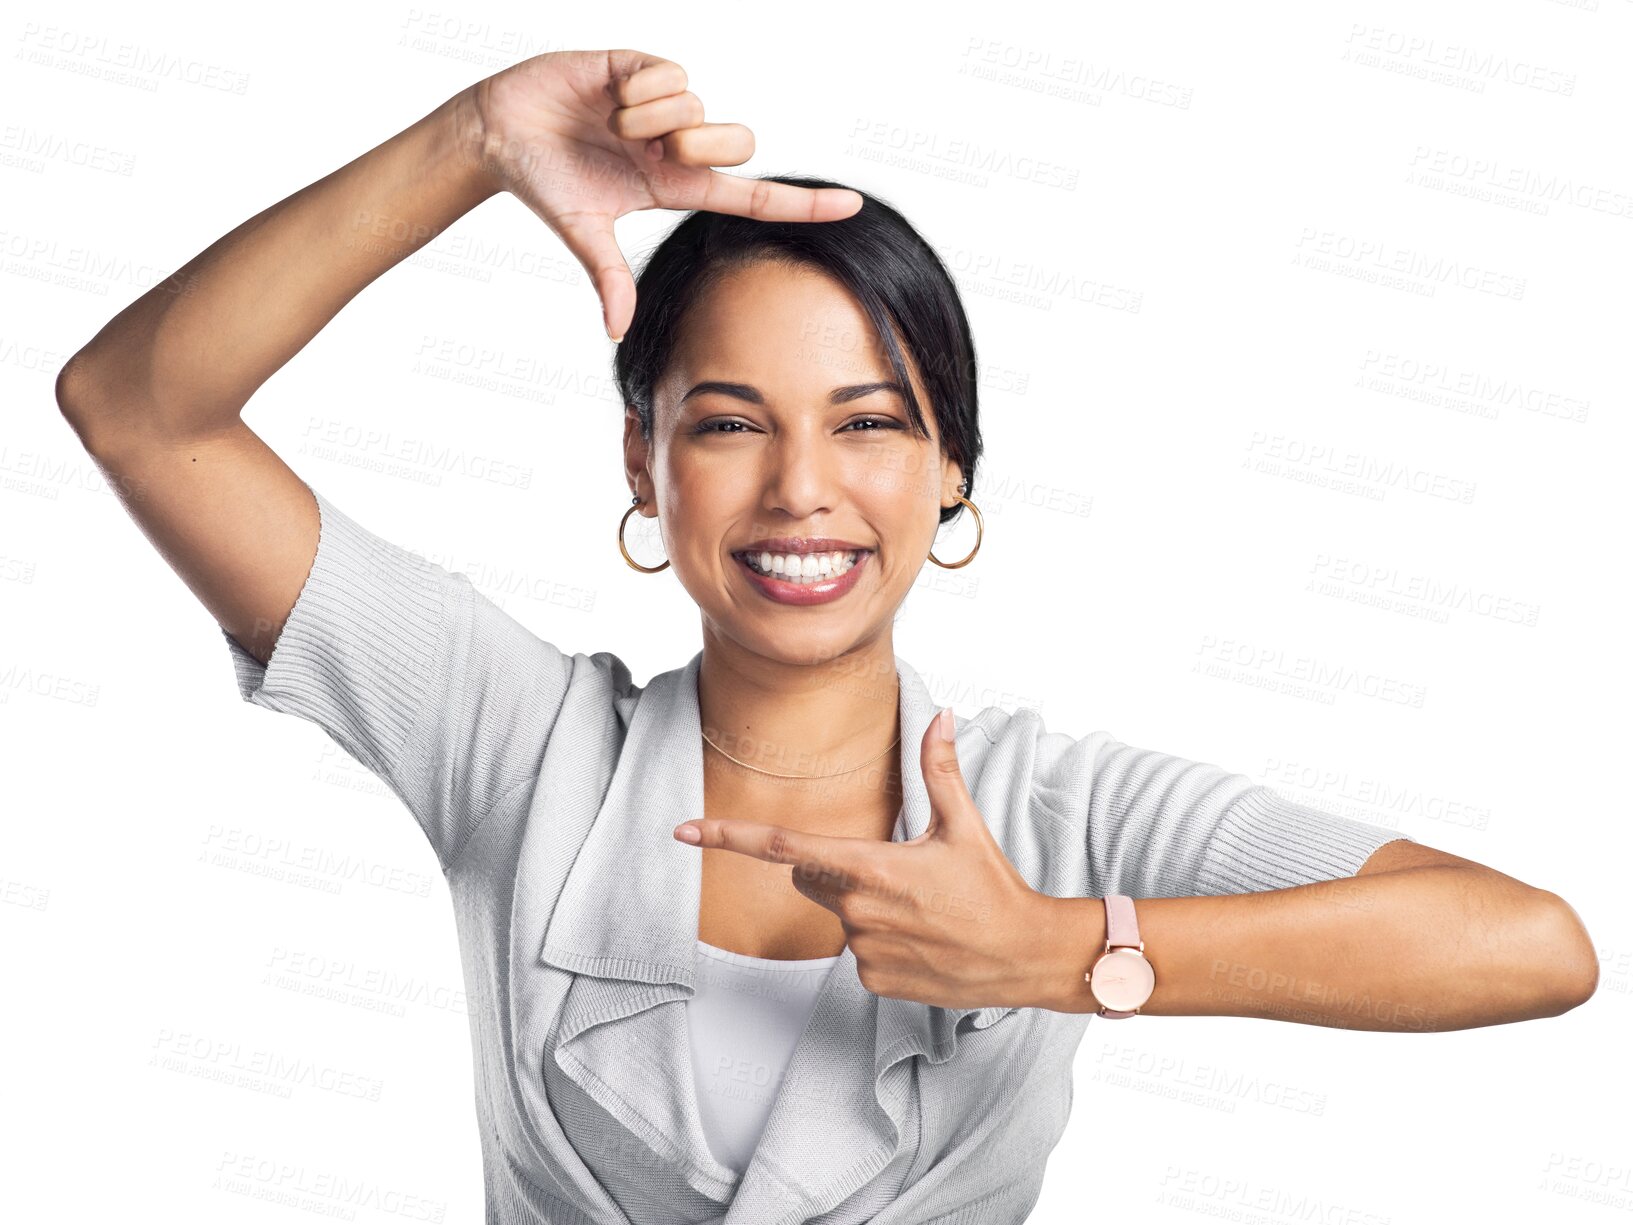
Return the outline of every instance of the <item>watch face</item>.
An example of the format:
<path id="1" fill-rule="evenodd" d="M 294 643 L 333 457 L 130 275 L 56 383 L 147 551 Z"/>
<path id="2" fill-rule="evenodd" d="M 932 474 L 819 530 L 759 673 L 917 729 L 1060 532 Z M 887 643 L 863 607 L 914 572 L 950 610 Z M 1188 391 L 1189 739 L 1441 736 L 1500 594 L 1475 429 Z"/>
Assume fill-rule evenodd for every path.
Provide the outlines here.
<path id="1" fill-rule="evenodd" d="M 1115 1011 L 1132 1011 L 1144 1005 L 1154 990 L 1154 972 L 1149 962 L 1139 950 L 1134 948 L 1116 948 L 1101 957 L 1092 969 L 1090 983 L 1092 994 L 1102 1006 Z"/>

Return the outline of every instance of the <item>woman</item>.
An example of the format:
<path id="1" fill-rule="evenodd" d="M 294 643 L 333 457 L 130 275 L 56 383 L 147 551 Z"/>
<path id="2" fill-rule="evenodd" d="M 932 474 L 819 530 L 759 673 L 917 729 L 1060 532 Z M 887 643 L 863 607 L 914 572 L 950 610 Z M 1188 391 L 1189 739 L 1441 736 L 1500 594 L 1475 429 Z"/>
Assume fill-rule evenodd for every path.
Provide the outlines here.
<path id="1" fill-rule="evenodd" d="M 917 673 L 893 651 L 892 620 L 926 560 L 958 568 L 965 560 L 932 556 L 936 528 L 969 507 L 980 450 L 972 343 L 952 282 L 906 221 L 879 201 L 817 179 L 741 179 L 710 169 L 747 160 L 752 139 L 741 125 L 707 123 L 679 65 L 632 50 L 540 55 L 478 83 L 372 151 L 249 220 L 114 319 L 62 371 L 58 403 L 147 535 L 220 622 L 244 700 L 314 721 L 398 793 L 436 850 L 456 907 L 472 1027 L 489 1219 L 511 1222 L 1000 1222 L 1025 1220 L 1070 1110 L 1072 1061 L 1090 1015 L 1236 1015 L 1408 1033 L 1558 1015 L 1593 994 L 1597 959 L 1573 909 L 1556 895 L 1378 828 L 1300 806 L 1219 767 L 1045 728 L 1034 711 L 936 712 Z M 362 287 L 498 191 L 517 194 L 592 273 L 626 401 L 623 462 L 632 500 L 619 525 L 619 548 L 637 569 L 671 569 L 701 609 L 704 646 L 690 661 L 639 686 L 615 653 L 564 655 L 453 574 L 370 532 L 294 474 L 238 417 L 244 402 Z M 637 287 L 612 237 L 615 217 L 650 207 L 694 210 L 651 256 Z M 625 547 L 632 516 L 656 519 L 667 559 L 650 568 Z"/>

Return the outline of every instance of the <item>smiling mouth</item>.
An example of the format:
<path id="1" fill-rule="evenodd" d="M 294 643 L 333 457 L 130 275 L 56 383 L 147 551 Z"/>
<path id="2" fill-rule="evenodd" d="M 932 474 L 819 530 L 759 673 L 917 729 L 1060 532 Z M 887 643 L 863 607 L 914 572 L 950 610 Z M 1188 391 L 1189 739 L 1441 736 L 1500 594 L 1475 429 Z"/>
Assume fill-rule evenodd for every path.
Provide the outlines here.
<path id="1" fill-rule="evenodd" d="M 736 552 L 731 555 L 759 574 L 797 585 L 809 585 L 841 577 L 872 551 L 865 549 L 807 554 L 760 552 Z"/>

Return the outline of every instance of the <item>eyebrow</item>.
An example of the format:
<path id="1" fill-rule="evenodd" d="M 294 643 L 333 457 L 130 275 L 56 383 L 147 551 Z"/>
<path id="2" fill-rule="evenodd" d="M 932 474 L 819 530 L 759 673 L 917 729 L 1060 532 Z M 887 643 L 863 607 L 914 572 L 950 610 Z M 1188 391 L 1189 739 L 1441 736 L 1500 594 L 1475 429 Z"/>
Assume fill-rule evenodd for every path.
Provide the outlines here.
<path id="1" fill-rule="evenodd" d="M 757 388 L 747 384 L 712 380 L 697 383 L 681 397 L 679 403 L 683 404 L 694 395 L 712 393 L 733 397 L 758 406 L 764 406 L 764 398 Z M 887 380 L 837 387 L 828 393 L 828 403 L 836 405 L 846 403 L 882 390 L 894 392 L 905 400 L 905 392 L 899 383 Z"/>

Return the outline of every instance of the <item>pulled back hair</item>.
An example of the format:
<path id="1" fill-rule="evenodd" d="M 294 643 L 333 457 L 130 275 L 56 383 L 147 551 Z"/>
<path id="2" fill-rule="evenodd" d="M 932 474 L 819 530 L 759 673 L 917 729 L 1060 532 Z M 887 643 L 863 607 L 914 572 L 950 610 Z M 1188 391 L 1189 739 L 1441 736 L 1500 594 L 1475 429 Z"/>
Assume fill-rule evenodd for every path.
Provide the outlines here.
<path id="1" fill-rule="evenodd" d="M 623 403 L 636 409 L 643 438 L 652 438 L 655 387 L 670 364 L 686 314 L 725 274 L 765 260 L 826 272 L 848 290 L 868 316 L 885 349 L 894 375 L 905 390 L 911 427 L 924 438 L 930 437 L 892 323 L 912 355 L 927 393 L 945 454 L 960 464 L 966 484 L 964 495 L 973 499 L 976 465 L 981 454 L 975 353 L 968 323 L 958 292 L 941 259 L 898 211 L 878 198 L 844 184 L 816 177 L 767 175 L 760 179 L 809 188 L 847 188 L 863 195 L 863 206 L 849 218 L 820 222 L 771 222 L 701 210 L 690 212 L 653 248 L 636 277 L 637 301 L 631 325 L 614 353 L 614 375 Z M 957 503 L 940 511 L 943 525 L 965 508 Z"/>

